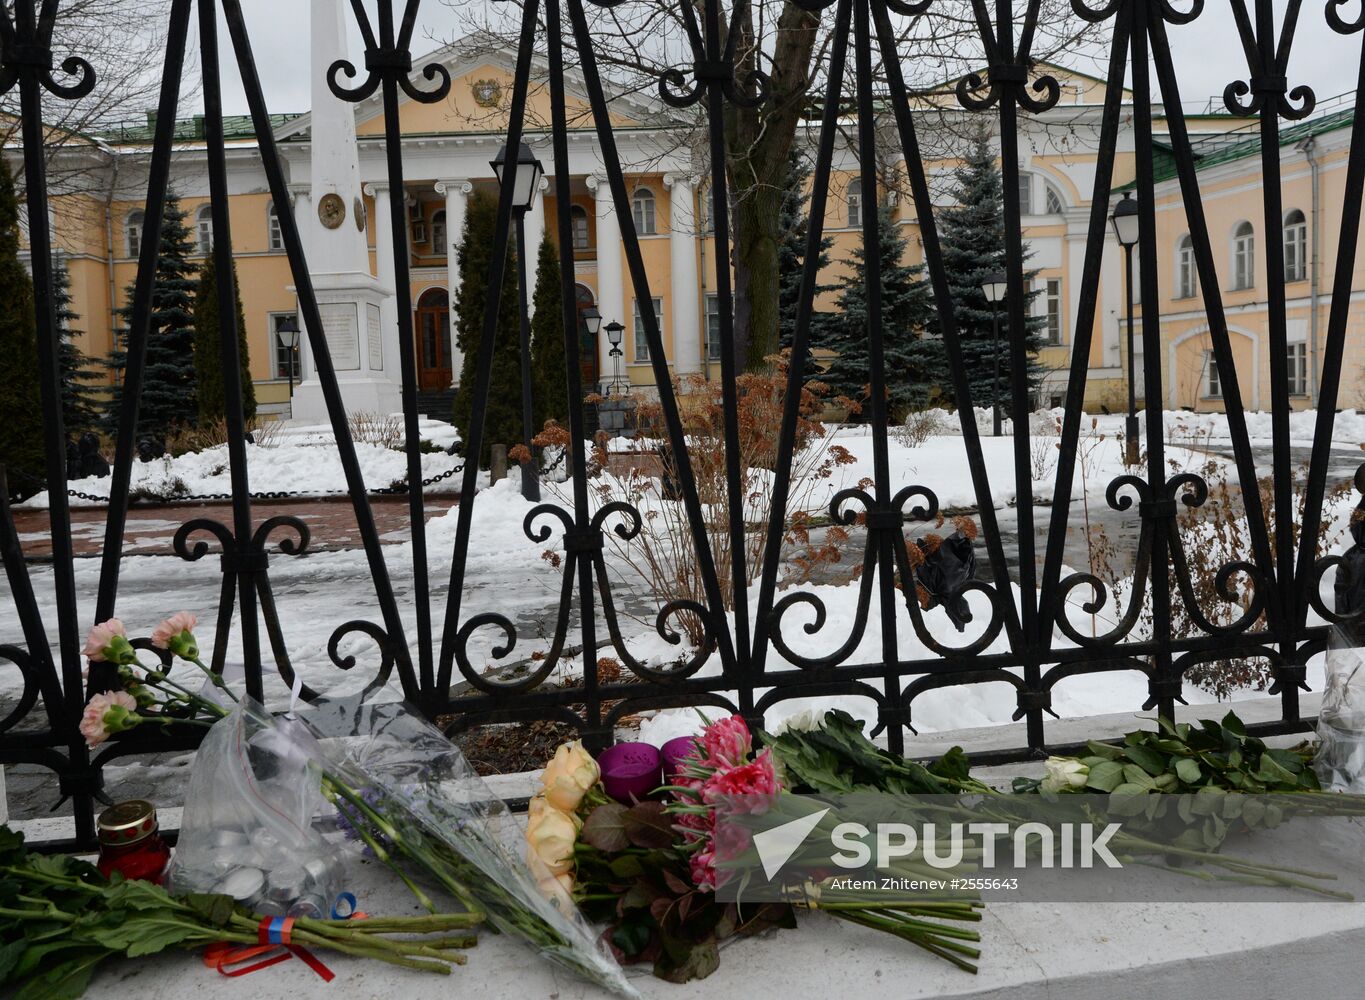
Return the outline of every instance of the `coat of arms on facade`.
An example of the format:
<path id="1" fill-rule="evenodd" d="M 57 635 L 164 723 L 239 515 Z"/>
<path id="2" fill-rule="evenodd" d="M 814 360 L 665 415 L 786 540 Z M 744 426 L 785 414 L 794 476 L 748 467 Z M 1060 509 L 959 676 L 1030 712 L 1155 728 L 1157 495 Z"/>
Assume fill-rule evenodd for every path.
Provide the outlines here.
<path id="1" fill-rule="evenodd" d="M 502 86 L 497 80 L 475 80 L 472 85 L 472 92 L 476 103 L 483 107 L 490 108 L 497 107 L 500 103 L 502 92 Z"/>

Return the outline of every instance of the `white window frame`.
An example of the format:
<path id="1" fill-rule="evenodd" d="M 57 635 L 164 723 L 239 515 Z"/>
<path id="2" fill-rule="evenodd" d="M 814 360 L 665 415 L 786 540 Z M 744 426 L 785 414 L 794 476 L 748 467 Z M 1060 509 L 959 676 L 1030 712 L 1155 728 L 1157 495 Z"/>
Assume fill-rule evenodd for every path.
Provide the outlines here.
<path id="1" fill-rule="evenodd" d="M 1307 258 L 1307 221 L 1303 211 L 1292 208 L 1285 216 L 1283 231 L 1283 249 L 1284 253 L 1285 281 L 1290 282 L 1306 280 L 1308 275 Z"/>
<path id="2" fill-rule="evenodd" d="M 705 293 L 704 300 L 703 335 L 706 361 L 721 361 L 720 326 L 719 298 L 717 293 Z"/>
<path id="3" fill-rule="evenodd" d="M 1201 391 L 1204 398 L 1209 399 L 1222 399 L 1221 383 L 1216 358 L 1212 350 L 1205 350 L 1203 354 L 1204 358 L 1204 368 Z"/>
<path id="4" fill-rule="evenodd" d="M 632 363 L 641 364 L 647 364 L 651 361 L 641 314 L 638 307 L 638 299 L 632 299 L 633 314 L 632 319 L 632 338 L 633 350 Z M 661 341 L 663 343 L 665 330 L 664 323 L 663 298 L 655 295 L 652 299 Z"/>
<path id="5" fill-rule="evenodd" d="M 200 206 L 196 211 L 195 218 L 196 245 L 198 252 L 205 256 L 212 252 L 213 246 L 212 210 L 211 203 Z"/>
<path id="6" fill-rule="evenodd" d="M 1027 171 L 1021 171 L 1018 176 L 1018 188 L 1020 211 L 1020 216 L 1029 216 L 1034 215 L 1034 200 L 1033 196 L 1034 184 L 1034 175 Z"/>
<path id="7" fill-rule="evenodd" d="M 1305 340 L 1287 343 L 1288 393 L 1292 396 L 1308 396 L 1309 390 L 1307 345 Z"/>
<path id="8" fill-rule="evenodd" d="M 854 178 L 848 184 L 846 191 L 846 207 L 848 228 L 856 228 L 862 226 L 862 212 L 863 204 L 861 178 Z"/>
<path id="9" fill-rule="evenodd" d="M 1176 241 L 1176 299 L 1192 298 L 1197 295 L 1197 270 L 1193 250 L 1192 237 L 1187 232 Z"/>
<path id="10" fill-rule="evenodd" d="M 279 217 L 275 205 L 272 200 L 267 207 L 267 221 L 268 249 L 273 252 L 280 252 L 285 250 Z"/>
<path id="11" fill-rule="evenodd" d="M 135 258 L 140 257 L 142 242 L 145 235 L 146 221 L 145 211 L 141 209 L 134 209 L 125 216 L 124 225 L 125 247 L 128 257 Z"/>
<path id="12" fill-rule="evenodd" d="M 1045 345 L 1050 346 L 1059 346 L 1063 344 L 1063 332 L 1065 328 L 1060 278 L 1047 278 L 1044 287 L 1044 314 L 1046 321 Z"/>
<path id="13" fill-rule="evenodd" d="M 641 185 L 636 188 L 632 195 L 632 216 L 637 234 L 643 236 L 656 235 L 657 215 L 657 200 L 652 190 L 647 186 Z"/>
<path id="14" fill-rule="evenodd" d="M 1232 240 L 1232 291 L 1251 289 L 1255 286 L 1255 240 L 1254 227 L 1249 221 L 1241 221 L 1234 226 Z"/>

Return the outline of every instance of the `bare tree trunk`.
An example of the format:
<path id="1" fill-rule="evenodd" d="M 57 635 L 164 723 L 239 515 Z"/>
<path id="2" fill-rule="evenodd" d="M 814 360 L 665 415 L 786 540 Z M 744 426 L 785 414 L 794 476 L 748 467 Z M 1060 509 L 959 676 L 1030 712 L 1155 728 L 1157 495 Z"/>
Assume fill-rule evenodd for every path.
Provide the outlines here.
<path id="1" fill-rule="evenodd" d="M 757 370 L 766 366 L 765 358 L 779 350 L 779 284 L 778 255 L 782 191 L 795 134 L 809 99 L 812 60 L 821 18 L 788 1 L 783 5 L 774 37 L 768 102 L 756 109 L 727 104 L 728 176 L 732 197 L 736 364 L 741 369 Z M 737 49 L 736 79 L 741 80 L 758 66 L 758 46 L 749 5 L 736 28 L 742 33 Z"/>

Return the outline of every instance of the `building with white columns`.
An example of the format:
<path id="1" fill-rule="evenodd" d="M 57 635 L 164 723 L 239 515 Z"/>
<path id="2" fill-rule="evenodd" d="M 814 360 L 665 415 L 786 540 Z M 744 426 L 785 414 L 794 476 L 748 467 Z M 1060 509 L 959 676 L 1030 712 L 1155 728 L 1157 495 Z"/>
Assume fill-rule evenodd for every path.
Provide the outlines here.
<path id="1" fill-rule="evenodd" d="M 275 118 L 275 137 L 283 158 L 334 363 L 350 409 L 385 413 L 399 407 L 399 312 L 411 309 L 418 387 L 428 412 L 445 418 L 462 366 L 451 331 L 458 281 L 458 249 L 468 202 L 476 193 L 498 194 L 492 162 L 505 139 L 516 52 L 485 36 L 466 38 L 414 62 L 414 87 L 430 88 L 419 68 L 438 61 L 453 77 L 449 96 L 430 106 L 403 98 L 399 110 L 406 188 L 390 190 L 380 97 L 349 105 L 330 95 L 320 70 L 344 53 L 335 3 L 314 0 L 313 109 Z M 1257 140 L 1246 121 L 1221 114 L 1187 119 L 1203 150 L 1204 203 L 1225 288 L 1237 359 L 1250 405 L 1269 399 L 1265 275 L 1246 263 L 1260 239 L 1286 240 L 1295 397 L 1307 406 L 1317 383 L 1319 338 L 1329 306 L 1346 145 L 1353 113 L 1349 107 L 1285 130 L 1295 138 L 1283 148 L 1286 217 L 1282 232 L 1261 234 Z M 708 227 L 704 165 L 693 161 L 691 130 L 648 94 L 613 99 L 611 110 L 634 225 L 671 373 L 719 375 L 717 251 Z M 1104 85 L 1086 74 L 1050 67 L 1063 86 L 1060 104 L 1042 116 L 1021 116 L 1021 198 L 1038 314 L 1047 318 L 1040 403 L 1056 404 L 1064 391 L 1078 313 Z M 276 332 L 297 310 L 294 286 L 249 120 L 227 121 L 232 231 L 256 392 L 262 413 L 318 419 L 322 404 L 307 351 L 286 351 Z M 57 246 L 69 268 L 82 350 L 98 358 L 113 351 L 146 220 L 143 210 L 151 123 L 107 135 L 106 169 L 89 171 L 91 190 L 54 198 Z M 625 327 L 620 375 L 647 393 L 654 380 L 615 210 L 583 89 L 569 76 L 569 205 L 577 304 Z M 1208 409 L 1222 406 L 1216 377 L 1210 382 L 1208 332 L 1189 272 L 1179 193 L 1172 179 L 1158 187 L 1164 353 L 1170 406 Z M 1121 408 L 1126 397 L 1123 257 L 1108 230 L 1088 370 L 1087 405 Z M 838 142 L 824 227 L 835 242 L 821 283 L 837 285 L 849 272 L 865 209 L 854 156 Z M 171 181 L 205 252 L 211 240 L 202 120 L 179 122 Z M 550 109 L 543 62 L 535 59 L 524 140 L 551 173 Z M 546 233 L 559 252 L 555 186 L 547 178 L 525 220 L 530 248 Z M 584 386 L 602 385 L 615 374 L 605 334 L 594 343 L 581 323 Z M 1365 335 L 1351 331 L 1342 404 L 1359 405 L 1365 392 Z M 909 264 L 922 261 L 917 208 L 907 195 L 892 204 L 892 218 L 909 236 Z M 1120 134 L 1114 185 L 1120 188 L 1134 178 L 1131 135 Z M 925 164 L 936 191 L 947 189 L 955 160 Z M 393 246 L 407 247 L 411 283 L 397 289 Z M 897 148 L 889 144 L 883 168 L 903 171 Z M 816 308 L 836 309 L 835 295 L 826 295 Z M 394 203 L 401 207 L 401 232 L 392 225 Z M 815 147 L 815 126 L 797 140 Z"/>

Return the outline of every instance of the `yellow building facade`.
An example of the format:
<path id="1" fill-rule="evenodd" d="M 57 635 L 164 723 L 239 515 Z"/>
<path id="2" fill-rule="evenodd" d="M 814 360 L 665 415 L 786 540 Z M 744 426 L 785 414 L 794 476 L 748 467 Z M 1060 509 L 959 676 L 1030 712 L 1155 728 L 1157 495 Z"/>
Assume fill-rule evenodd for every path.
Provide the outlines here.
<path id="1" fill-rule="evenodd" d="M 401 194 L 388 188 L 383 114 L 376 97 L 353 107 L 353 148 L 337 150 L 337 134 L 323 134 L 313 113 L 278 116 L 274 128 L 310 261 L 330 232 L 318 223 L 317 156 L 348 157 L 358 171 L 360 192 L 344 224 L 362 226 L 376 297 L 368 313 L 355 313 L 333 351 L 345 389 L 348 356 L 368 378 L 398 384 L 397 313 L 392 260 L 394 242 L 408 245 L 419 388 L 441 407 L 460 375 L 461 359 L 449 332 L 458 279 L 455 254 L 469 197 L 476 191 L 498 192 L 491 162 L 504 140 L 515 53 L 478 38 L 457 42 L 415 63 L 442 62 L 454 79 L 448 98 L 430 105 L 404 100 L 400 112 L 406 182 Z M 1259 146 L 1246 121 L 1218 114 L 1187 119 L 1200 153 L 1198 176 L 1244 397 L 1252 409 L 1270 406 L 1267 322 L 1264 239 L 1284 241 L 1294 399 L 1310 406 L 1319 380 L 1352 114 L 1348 107 L 1287 129 L 1281 153 L 1286 217 L 1268 234 L 1261 207 Z M 690 132 L 647 96 L 632 95 L 612 101 L 613 123 L 630 191 L 630 207 L 672 372 L 718 374 L 717 252 L 707 224 L 705 170 L 694 158 Z M 1035 295 L 1031 309 L 1046 321 L 1040 405 L 1058 405 L 1065 391 L 1079 309 L 1104 91 L 1101 80 L 1051 66 L 1064 95 L 1053 110 L 1021 119 L 1021 201 Z M 151 224 L 143 209 L 151 123 L 61 153 L 97 159 L 86 186 L 54 197 L 55 242 L 70 272 L 82 351 L 99 358 L 113 350 L 141 242 Z M 294 409 L 306 399 L 312 373 L 307 348 L 289 353 L 276 333 L 297 312 L 294 285 L 250 122 L 227 121 L 231 229 L 256 391 L 262 415 L 317 417 Z M 583 91 L 569 79 L 570 208 L 578 303 L 626 326 L 620 374 L 642 388 L 654 382 L 614 209 Z M 1165 407 L 1216 410 L 1221 390 L 1208 360 L 1211 347 L 1179 190 L 1167 164 L 1158 164 L 1157 205 Z M 1085 396 L 1088 408 L 1119 410 L 1127 404 L 1123 252 L 1107 227 Z M 838 146 L 824 224 L 834 243 L 822 282 L 837 284 L 845 277 L 866 209 L 851 149 Z M 204 254 L 213 242 L 201 121 L 179 122 L 171 182 Z M 543 78 L 533 76 L 525 140 L 550 170 L 549 97 Z M 1365 402 L 1365 344 L 1355 319 L 1348 335 L 1341 406 Z M 609 381 L 617 364 L 602 333 L 595 344 L 582 328 L 585 386 Z M 547 231 L 557 240 L 554 187 L 545 182 L 525 220 L 530 247 Z M 922 262 L 917 206 L 908 195 L 893 191 L 893 217 L 909 239 L 910 265 Z M 1134 176 L 1131 105 L 1126 103 L 1113 182 L 1116 198 Z M 925 164 L 938 207 L 948 204 L 955 159 L 946 155 Z M 883 169 L 892 176 L 905 175 L 893 132 L 886 132 Z M 401 197 L 406 231 L 395 233 L 389 223 L 393 199 Z M 818 138 L 813 128 L 797 138 L 813 147 Z M 835 309 L 832 294 L 816 308 Z"/>

